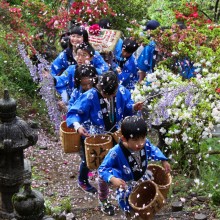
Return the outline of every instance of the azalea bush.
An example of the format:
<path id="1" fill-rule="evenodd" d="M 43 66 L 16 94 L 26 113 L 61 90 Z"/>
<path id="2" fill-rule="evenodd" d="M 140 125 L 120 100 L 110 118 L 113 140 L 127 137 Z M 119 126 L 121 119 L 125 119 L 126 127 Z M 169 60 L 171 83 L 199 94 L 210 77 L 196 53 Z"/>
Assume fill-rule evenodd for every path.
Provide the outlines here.
<path id="1" fill-rule="evenodd" d="M 165 150 L 171 154 L 167 155 L 175 161 L 181 169 L 186 170 L 189 168 L 194 171 L 201 158 L 200 144 L 203 139 L 212 137 L 213 125 L 220 123 L 220 96 L 218 89 L 220 86 L 220 78 L 219 71 L 215 73 L 209 72 L 208 67 L 204 75 L 203 74 L 204 69 L 193 79 L 183 81 L 181 76 L 163 68 L 157 70 L 153 73 L 148 75 L 145 80 L 141 84 L 137 84 L 132 94 L 134 101 L 146 101 L 146 105 L 149 114 L 148 119 L 149 124 L 152 125 L 160 126 L 159 132 L 164 135 Z M 170 126 L 163 126 L 164 122 Z M 209 65 L 209 60 L 205 62 Z M 150 95 L 152 94 L 157 94 L 154 96 Z"/>
<path id="2" fill-rule="evenodd" d="M 109 5 L 108 1 L 104 0 L 87 0 L 83 1 L 77 0 L 72 3 L 72 4 L 69 11 L 71 19 L 75 20 L 77 22 L 86 25 L 90 25 L 96 23 L 102 18 L 108 17 L 115 16 L 115 14 Z"/>

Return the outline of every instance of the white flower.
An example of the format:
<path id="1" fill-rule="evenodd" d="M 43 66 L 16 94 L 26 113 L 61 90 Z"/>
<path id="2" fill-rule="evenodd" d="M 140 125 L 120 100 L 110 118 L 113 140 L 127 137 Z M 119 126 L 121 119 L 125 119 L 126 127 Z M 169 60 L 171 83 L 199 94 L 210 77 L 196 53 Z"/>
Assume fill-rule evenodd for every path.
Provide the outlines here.
<path id="1" fill-rule="evenodd" d="M 194 179 L 195 184 L 198 186 L 200 185 L 200 181 L 197 177 L 196 179 Z"/>
<path id="2" fill-rule="evenodd" d="M 138 95 L 134 96 L 134 100 L 135 102 L 144 101 L 145 97 L 144 97 L 140 94 L 136 94 Z"/>
<path id="3" fill-rule="evenodd" d="M 211 68 L 212 63 L 209 61 L 207 61 L 206 64 L 206 66 L 210 66 Z"/>
<path id="4" fill-rule="evenodd" d="M 170 54 L 174 55 L 178 55 L 178 52 L 174 51 Z"/>
<path id="5" fill-rule="evenodd" d="M 201 70 L 201 68 L 196 68 L 194 71 L 194 72 L 199 73 Z"/>
<path id="6" fill-rule="evenodd" d="M 132 95 L 135 95 L 140 94 L 140 90 L 139 92 L 138 88 L 135 87 L 134 91 L 133 89 Z"/>
<path id="7" fill-rule="evenodd" d="M 165 134 L 166 133 L 166 129 L 163 127 L 159 130 L 161 134 Z"/>
<path id="8" fill-rule="evenodd" d="M 166 137 L 165 140 L 164 140 L 167 145 L 171 145 L 174 140 L 175 139 Z"/>
<path id="9" fill-rule="evenodd" d="M 157 81 L 157 78 L 155 73 L 150 73 L 152 74 L 148 74 L 147 77 L 147 82 L 152 82 Z"/>
<path id="10" fill-rule="evenodd" d="M 178 134 L 182 131 L 181 130 L 175 129 L 174 132 L 174 134 Z"/>
<path id="11" fill-rule="evenodd" d="M 204 69 L 202 70 L 204 73 L 208 73 L 210 71 L 206 68 L 202 68 Z"/>
<path id="12" fill-rule="evenodd" d="M 145 91 L 148 91 L 149 89 L 149 87 L 145 85 L 144 84 L 142 88 L 144 92 Z"/>
<path id="13" fill-rule="evenodd" d="M 189 143 L 188 142 L 188 137 L 186 133 L 185 132 L 182 134 L 182 138 L 183 142 Z"/>
<path id="14" fill-rule="evenodd" d="M 202 77 L 202 75 L 201 74 L 197 74 L 196 77 L 197 79 L 201 79 Z"/>

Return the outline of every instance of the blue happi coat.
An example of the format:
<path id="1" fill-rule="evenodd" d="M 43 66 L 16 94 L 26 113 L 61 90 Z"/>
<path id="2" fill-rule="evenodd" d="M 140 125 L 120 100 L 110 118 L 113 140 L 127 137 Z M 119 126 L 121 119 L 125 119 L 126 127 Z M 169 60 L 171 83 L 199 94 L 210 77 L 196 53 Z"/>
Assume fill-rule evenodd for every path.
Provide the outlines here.
<path id="1" fill-rule="evenodd" d="M 69 104 L 69 106 L 73 105 L 78 98 L 83 94 L 81 86 L 79 89 L 77 88 L 74 89 L 70 97 Z"/>
<path id="2" fill-rule="evenodd" d="M 61 95 L 62 99 L 63 99 L 63 95 L 61 94 L 67 93 L 67 94 L 69 98 L 74 88 L 74 78 L 76 67 L 76 65 L 71 65 L 59 76 L 54 76 L 55 84 L 56 91 Z M 66 102 L 66 100 L 64 100 L 62 101 Z"/>
<path id="3" fill-rule="evenodd" d="M 146 46 L 145 46 L 142 52 L 138 58 L 137 61 L 138 68 L 142 71 L 150 73 L 153 72 L 154 62 L 154 53 L 156 45 L 157 44 L 153 41 L 152 41 Z"/>
<path id="4" fill-rule="evenodd" d="M 195 74 L 194 74 L 196 67 L 194 67 L 194 63 L 187 58 L 186 58 L 182 60 L 178 60 L 175 64 L 175 66 L 177 66 L 179 74 L 184 78 L 187 79 L 191 79 L 189 78 L 195 77 Z"/>
<path id="5" fill-rule="evenodd" d="M 58 56 L 53 62 L 51 66 L 51 75 L 54 76 L 62 74 L 62 72 L 68 68 L 68 66 L 76 64 L 76 61 L 74 61 L 70 62 L 70 53 L 68 52 L 69 48 L 60 53 Z M 98 51 L 95 51 L 95 55 L 94 55 L 92 60 L 91 63 L 97 70 L 99 74 L 101 74 L 109 70 L 109 66 L 108 65 Z M 71 54 L 71 60 L 74 60 L 72 53 Z"/>
<path id="6" fill-rule="evenodd" d="M 121 68 L 121 73 L 118 73 L 118 78 L 120 82 L 121 85 L 125 86 L 128 90 L 134 89 L 134 86 L 138 80 L 138 76 L 137 72 L 138 72 L 137 62 L 134 55 L 131 55 L 126 61 L 124 64 L 122 70 Z M 116 45 L 114 52 L 114 57 L 115 59 L 113 63 L 112 61 L 112 68 L 116 73 L 116 68 L 119 67 L 119 62 L 124 60 L 125 58 L 122 57 L 122 50 L 123 42 L 120 38 Z"/>
<path id="7" fill-rule="evenodd" d="M 128 186 L 128 190 L 122 190 L 118 189 L 116 192 L 117 194 L 117 198 L 119 205 L 123 211 L 127 211 L 131 209 L 128 202 L 128 198 L 131 192 L 133 186 L 132 186 L 128 183 L 131 183 L 134 179 L 133 172 L 123 151 L 119 144 L 116 144 L 112 149 L 111 148 L 101 164 L 98 169 L 99 176 L 106 182 L 109 183 L 112 176 L 113 177 L 119 178 L 127 182 Z M 159 148 L 150 143 L 150 141 L 146 139 L 145 145 L 143 149 L 140 151 L 145 150 L 146 158 L 146 163 L 150 160 L 157 161 L 161 161 L 168 160 L 160 150 Z M 147 176 L 144 175 L 143 178 L 147 179 Z M 147 163 L 146 166 L 147 168 Z"/>
<path id="8" fill-rule="evenodd" d="M 135 55 L 131 55 L 125 63 L 122 69 L 122 72 L 117 74 L 119 75 L 118 76 L 120 83 L 121 84 L 126 87 L 126 88 L 130 90 L 134 89 L 135 85 L 137 82 L 139 77 L 138 76 L 138 71 L 137 62 L 134 56 Z"/>
<path id="9" fill-rule="evenodd" d="M 98 95 L 98 91 L 94 88 L 92 88 L 80 96 L 69 109 L 67 114 L 67 118 L 66 122 L 68 127 L 73 127 L 73 123 L 78 121 L 81 125 L 84 121 L 90 120 L 93 126 L 94 131 L 92 132 L 99 133 L 103 133 L 106 131 L 104 122 L 103 117 L 103 111 L 100 106 L 100 101 Z M 133 105 L 134 103 L 132 99 L 131 100 L 131 95 L 129 91 L 124 87 L 120 85 L 116 94 L 116 122 L 120 122 L 124 117 L 128 116 L 133 115 Z"/>

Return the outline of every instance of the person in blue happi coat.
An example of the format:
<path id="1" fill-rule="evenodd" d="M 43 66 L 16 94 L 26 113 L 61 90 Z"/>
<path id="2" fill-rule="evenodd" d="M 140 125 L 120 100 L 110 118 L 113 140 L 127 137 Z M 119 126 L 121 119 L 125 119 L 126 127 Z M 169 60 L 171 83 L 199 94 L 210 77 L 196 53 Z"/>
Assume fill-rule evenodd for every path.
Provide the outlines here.
<path id="1" fill-rule="evenodd" d="M 154 71 L 154 67 L 155 67 L 157 51 L 155 50 L 156 48 L 156 42 L 153 40 L 151 40 L 149 44 L 145 46 L 138 58 L 137 60 L 137 64 L 139 69 L 139 82 L 143 80 L 146 76 L 147 73 L 151 73 Z M 150 35 L 151 30 L 154 30 L 160 26 L 160 24 L 158 21 L 154 20 L 151 20 L 146 23 L 146 28 L 143 30 L 146 31 Z"/>
<path id="2" fill-rule="evenodd" d="M 118 84 L 118 77 L 113 71 L 109 71 L 99 76 L 98 83 L 95 88 L 89 90 L 81 95 L 68 110 L 66 122 L 68 127 L 74 127 L 77 132 L 83 137 L 88 137 L 92 134 L 104 133 L 109 132 L 115 132 L 120 121 L 126 116 L 136 114 L 134 113 L 141 109 L 143 104 L 141 102 L 135 103 L 132 101 L 130 92 L 123 86 Z M 97 192 L 96 188 L 91 185 L 88 180 L 88 174 L 89 170 L 86 163 L 85 153 L 85 149 L 83 145 L 84 157 L 81 162 L 78 180 L 78 184 L 80 188 L 87 192 L 93 193 Z M 89 130 L 82 126 L 83 121 L 84 122 L 88 120 L 92 121 Z M 114 212 L 113 207 L 110 213 Z"/>
<path id="3" fill-rule="evenodd" d="M 93 87 L 97 84 L 98 76 L 98 75 L 97 71 L 93 65 L 89 64 L 84 64 L 82 65 L 77 67 L 75 72 L 74 79 L 74 89 L 70 97 L 70 99 L 68 103 L 68 107 L 69 107 L 74 104 L 77 99 L 85 92 L 92 88 Z"/>
<path id="4" fill-rule="evenodd" d="M 111 184 L 118 189 L 116 191 L 118 203 L 121 209 L 122 209 L 126 216 L 132 213 L 132 209 L 128 202 L 128 198 L 130 194 L 133 187 L 131 183 L 134 183 L 139 180 L 143 180 L 150 179 L 151 177 L 149 172 L 147 172 L 147 168 L 148 160 L 157 161 L 162 161 L 162 165 L 165 169 L 166 172 L 170 172 L 171 168 L 169 163 L 166 161 L 168 160 L 160 150 L 159 148 L 151 144 L 147 138 L 146 140 L 147 132 L 147 125 L 143 118 L 136 116 L 127 116 L 123 121 L 121 125 L 121 141 L 111 149 L 105 157 L 98 169 L 99 177 L 99 199 L 104 201 L 108 204 L 107 198 L 109 193 L 108 189 L 108 185 Z"/>
<path id="5" fill-rule="evenodd" d="M 115 50 L 114 59 L 112 63 L 112 68 L 118 75 L 119 80 L 121 84 L 130 90 L 134 89 L 134 86 L 138 80 L 138 72 L 137 63 L 134 55 L 132 54 L 137 50 L 138 46 L 138 43 L 133 40 L 129 39 L 125 39 L 122 43 L 119 39 L 119 41 L 116 46 Z"/>
<path id="6" fill-rule="evenodd" d="M 76 50 L 76 57 L 77 65 L 71 65 L 59 76 L 54 76 L 54 81 L 56 90 L 61 96 L 62 101 L 58 103 L 61 109 L 66 105 L 67 105 L 71 94 L 72 94 L 74 87 L 74 78 L 75 72 L 77 67 L 82 65 L 85 64 L 91 64 L 91 60 L 92 60 L 95 53 L 95 51 L 93 47 L 88 43 L 84 43 L 84 42 L 79 45 L 78 46 Z M 96 68 L 97 74 L 100 73 L 100 70 Z"/>
<path id="7" fill-rule="evenodd" d="M 88 32 L 86 31 L 84 27 L 80 26 L 74 26 L 69 32 L 69 43 L 68 48 L 67 48 L 61 52 L 58 56 L 53 62 L 51 66 L 51 70 L 50 72 L 52 76 L 55 76 L 60 75 L 67 69 L 69 65 L 74 65 L 77 63 L 76 60 L 76 49 L 78 45 L 84 42 L 87 43 L 89 42 Z M 95 51 L 95 53 L 91 62 L 95 67 L 99 69 L 101 73 L 106 72 L 109 68 L 108 64 L 104 61 L 103 57 L 101 56 L 99 52 Z"/>

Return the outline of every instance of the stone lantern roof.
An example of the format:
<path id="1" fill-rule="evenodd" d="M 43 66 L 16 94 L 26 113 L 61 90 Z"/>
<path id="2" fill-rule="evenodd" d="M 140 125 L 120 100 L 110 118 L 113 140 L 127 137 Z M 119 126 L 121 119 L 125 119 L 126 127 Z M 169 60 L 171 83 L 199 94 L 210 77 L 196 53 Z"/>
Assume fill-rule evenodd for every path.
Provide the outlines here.
<path id="1" fill-rule="evenodd" d="M 9 97 L 9 95 L 8 90 L 5 90 L 3 99 L 0 99 L 0 150 L 13 151 L 20 148 L 20 149 L 24 149 L 32 145 L 36 144 L 38 138 L 37 135 L 27 122 L 16 116 L 16 109 L 17 105 L 15 100 Z"/>

